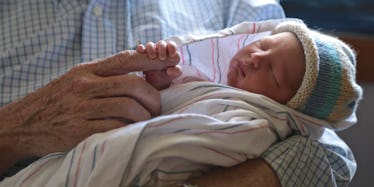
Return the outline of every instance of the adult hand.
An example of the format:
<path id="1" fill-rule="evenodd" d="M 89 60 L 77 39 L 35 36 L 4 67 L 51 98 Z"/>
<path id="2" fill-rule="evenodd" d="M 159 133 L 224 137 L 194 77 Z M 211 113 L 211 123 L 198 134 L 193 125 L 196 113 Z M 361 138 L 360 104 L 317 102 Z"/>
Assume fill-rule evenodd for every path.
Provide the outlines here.
<path id="1" fill-rule="evenodd" d="M 109 130 L 123 126 L 129 123 L 148 119 L 153 116 L 158 115 L 160 111 L 160 96 L 158 91 L 148 83 L 138 76 L 128 74 L 129 72 L 166 69 L 166 67 L 175 66 L 176 62 L 172 61 L 149 60 L 145 54 L 140 54 L 129 50 L 117 54 L 110 57 L 87 63 L 79 64 L 62 76 L 16 102 L 8 104 L 0 109 L 0 165 L 4 166 L 21 159 L 32 156 L 42 156 L 52 152 L 67 151 L 87 137 L 95 133 Z"/>

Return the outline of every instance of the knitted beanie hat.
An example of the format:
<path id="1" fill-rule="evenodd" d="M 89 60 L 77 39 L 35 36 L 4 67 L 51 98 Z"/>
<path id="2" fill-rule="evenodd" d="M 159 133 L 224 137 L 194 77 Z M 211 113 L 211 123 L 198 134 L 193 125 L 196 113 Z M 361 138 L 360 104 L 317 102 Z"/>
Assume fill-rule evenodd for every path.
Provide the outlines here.
<path id="1" fill-rule="evenodd" d="M 362 89 L 356 82 L 355 78 L 356 74 L 356 65 L 355 52 L 346 44 L 336 38 L 308 29 L 306 25 L 301 22 L 293 21 L 286 21 L 281 23 L 274 29 L 273 34 L 284 32 L 290 32 L 296 35 L 303 47 L 306 60 L 306 64 L 305 73 L 301 85 L 294 96 L 288 101 L 287 106 L 303 113 L 329 122 L 333 124 L 345 119 L 355 112 L 358 102 L 362 96 Z"/>

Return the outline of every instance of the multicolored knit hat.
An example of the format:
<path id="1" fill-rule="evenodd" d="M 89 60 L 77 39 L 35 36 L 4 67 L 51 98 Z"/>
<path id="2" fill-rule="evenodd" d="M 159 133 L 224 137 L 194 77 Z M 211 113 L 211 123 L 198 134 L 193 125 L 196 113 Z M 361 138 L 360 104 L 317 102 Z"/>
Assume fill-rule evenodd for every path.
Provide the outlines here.
<path id="1" fill-rule="evenodd" d="M 356 75 L 356 62 L 355 53 L 347 44 L 336 38 L 308 29 L 304 23 L 295 21 L 286 21 L 281 23 L 274 29 L 273 33 L 290 32 L 295 34 L 300 41 L 303 47 L 306 60 L 306 68 L 302 83 L 296 93 L 287 104 L 287 106 L 303 113 L 329 122 L 333 124 L 343 120 L 350 116 L 355 111 L 359 101 L 362 97 L 362 88 L 357 84 L 355 79 Z"/>

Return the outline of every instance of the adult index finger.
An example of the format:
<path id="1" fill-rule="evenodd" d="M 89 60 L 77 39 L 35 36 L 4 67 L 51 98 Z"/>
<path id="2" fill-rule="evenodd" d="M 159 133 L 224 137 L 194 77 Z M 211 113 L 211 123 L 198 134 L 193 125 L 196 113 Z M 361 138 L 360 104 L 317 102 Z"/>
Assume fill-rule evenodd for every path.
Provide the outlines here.
<path id="1" fill-rule="evenodd" d="M 165 69 L 170 66 L 174 66 L 179 63 L 179 58 L 173 58 L 164 60 L 154 59 L 149 59 L 146 54 L 142 54 L 138 53 L 134 50 L 125 50 L 114 55 L 103 59 L 100 59 L 95 62 L 90 64 L 92 68 L 94 73 L 100 76 L 110 76 L 115 75 L 126 74 L 130 72 L 143 71 L 154 70 L 158 70 Z"/>

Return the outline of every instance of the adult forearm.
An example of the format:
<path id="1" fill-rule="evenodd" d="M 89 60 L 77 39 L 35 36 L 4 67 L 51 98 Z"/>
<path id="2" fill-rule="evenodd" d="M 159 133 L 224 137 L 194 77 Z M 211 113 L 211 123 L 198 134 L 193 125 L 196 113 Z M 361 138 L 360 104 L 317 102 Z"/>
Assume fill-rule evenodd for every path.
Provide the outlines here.
<path id="1" fill-rule="evenodd" d="M 16 148 L 16 144 L 17 138 L 11 136 L 13 135 L 3 132 L 1 133 L 0 134 L 0 175 L 4 174 L 4 172 L 8 169 L 19 160 L 20 160 L 24 157 L 21 152 L 18 152 Z"/>
<path id="2" fill-rule="evenodd" d="M 191 184 L 195 184 L 199 186 L 206 187 L 224 186 L 227 187 L 246 187 L 250 186 L 267 187 L 281 187 L 280 182 L 277 176 L 270 166 L 262 159 L 258 158 L 259 159 L 250 159 L 245 162 L 233 167 L 229 168 L 217 168 L 200 177 L 194 178 L 189 181 Z"/>
<path id="3" fill-rule="evenodd" d="M 13 153 L 12 149 L 8 147 L 5 146 L 1 143 L 3 145 L 0 145 L 0 175 L 4 174 L 4 172 L 8 169 L 14 164 L 15 164 L 18 159 L 16 159 L 16 157 Z M 0 140 L 2 142 L 4 140 Z"/>
<path id="4" fill-rule="evenodd" d="M 22 141 L 28 139 L 25 137 L 30 137 L 30 134 L 26 132 L 28 128 L 27 124 L 27 120 L 33 115 L 23 116 L 25 113 L 31 106 L 35 106 L 35 99 L 34 103 L 30 97 L 34 97 L 31 94 L 28 100 L 27 98 L 28 103 L 25 103 L 21 100 L 17 102 L 11 103 L 7 105 L 0 108 L 0 174 L 2 174 L 10 167 L 19 160 L 27 157 L 27 148 L 26 143 L 22 143 Z"/>

